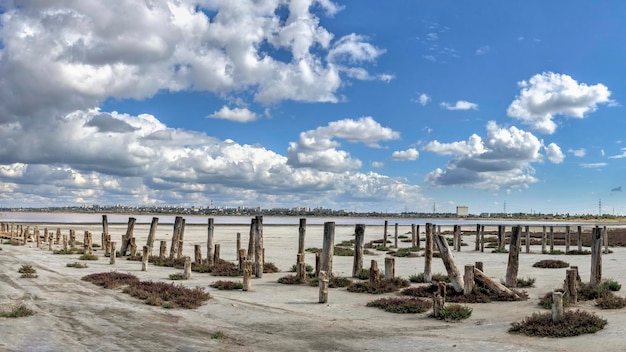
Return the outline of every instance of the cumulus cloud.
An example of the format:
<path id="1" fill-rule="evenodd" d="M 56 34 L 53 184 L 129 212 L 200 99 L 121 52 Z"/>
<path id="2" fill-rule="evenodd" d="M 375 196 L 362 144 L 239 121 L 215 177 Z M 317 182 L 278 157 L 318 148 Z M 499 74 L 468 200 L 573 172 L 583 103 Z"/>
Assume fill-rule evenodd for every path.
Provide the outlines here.
<path id="1" fill-rule="evenodd" d="M 447 102 L 443 102 L 439 105 L 443 108 L 449 110 L 478 110 L 478 106 L 477 104 L 466 101 L 462 100 L 458 101 L 453 105 Z"/>
<path id="2" fill-rule="evenodd" d="M 402 151 L 394 151 L 392 154 L 392 160 L 401 161 L 411 161 L 416 160 L 419 156 L 419 152 L 414 148 L 409 148 L 409 149 Z"/>
<path id="3" fill-rule="evenodd" d="M 422 93 L 416 98 L 411 100 L 414 102 L 416 102 L 423 106 L 427 105 L 431 100 L 431 98 L 428 94 Z"/>
<path id="4" fill-rule="evenodd" d="M 298 142 L 291 142 L 287 152 L 289 164 L 295 167 L 309 167 L 321 170 L 336 172 L 341 172 L 360 168 L 363 164 L 360 160 L 351 158 L 348 152 L 336 149 L 341 145 L 336 139 L 343 139 L 353 143 L 362 143 L 370 147 L 380 148 L 379 142 L 383 141 L 399 139 L 400 134 L 387 127 L 383 127 L 371 117 L 363 117 L 358 120 L 346 119 L 332 122 L 327 125 L 300 134 Z"/>
<path id="5" fill-rule="evenodd" d="M 255 113 L 245 108 L 235 108 L 231 109 L 224 105 L 221 109 L 208 116 L 210 118 L 223 119 L 232 121 L 245 123 L 254 121 L 258 119 L 258 115 Z"/>
<path id="6" fill-rule="evenodd" d="M 581 148 L 579 149 L 568 149 L 568 152 L 572 154 L 577 157 L 582 157 L 586 156 L 586 150 L 585 148 Z"/>
<path id="7" fill-rule="evenodd" d="M 445 169 L 438 168 L 426 175 L 425 181 L 435 186 L 456 185 L 466 185 L 483 189 L 491 189 L 527 187 L 538 180 L 534 175 L 533 163 L 542 162 L 544 157 L 541 153 L 542 149 L 546 151 L 545 157 L 553 163 L 561 163 L 564 156 L 559 147 L 552 143 L 546 147 L 541 140 L 529 132 L 521 130 L 513 126 L 507 128 L 498 126 L 493 120 L 486 125 L 487 135 L 484 139 L 476 134 L 471 135 L 467 141 L 444 143 L 434 140 L 425 145 L 424 150 L 443 155 L 449 155 L 454 156 Z"/>
<path id="8" fill-rule="evenodd" d="M 579 83 L 568 75 L 549 72 L 545 72 L 532 77 L 527 81 L 517 83 L 521 89 L 520 93 L 507 109 L 508 116 L 518 119 L 538 132 L 550 134 L 556 132 L 557 124 L 554 120 L 556 115 L 575 118 L 584 118 L 587 114 L 596 110 L 599 104 L 611 103 L 610 97 L 611 93 L 606 86 L 602 84 L 588 85 L 584 83 Z"/>

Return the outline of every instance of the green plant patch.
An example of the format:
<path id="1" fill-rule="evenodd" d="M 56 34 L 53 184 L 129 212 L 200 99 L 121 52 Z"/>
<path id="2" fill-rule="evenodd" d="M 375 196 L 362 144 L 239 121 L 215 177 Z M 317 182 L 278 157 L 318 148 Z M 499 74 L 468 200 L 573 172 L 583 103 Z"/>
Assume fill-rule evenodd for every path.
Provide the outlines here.
<path id="1" fill-rule="evenodd" d="M 288 275 L 278 279 L 277 282 L 282 284 L 293 285 L 302 284 L 305 282 L 299 278 L 295 275 Z"/>
<path id="2" fill-rule="evenodd" d="M 30 265 L 23 264 L 18 270 L 18 273 L 25 274 L 34 274 L 36 273 L 36 269 L 35 269 Z"/>
<path id="3" fill-rule="evenodd" d="M 86 260 L 93 261 L 98 260 L 98 256 L 94 254 L 83 254 L 77 259 L 82 260 Z"/>
<path id="4" fill-rule="evenodd" d="M 329 288 L 339 288 L 346 287 L 352 284 L 352 280 L 348 278 L 344 277 L 337 277 L 333 275 L 329 278 Z M 310 278 L 308 281 L 309 286 L 319 286 L 319 278 Z"/>
<path id="5" fill-rule="evenodd" d="M 124 288 L 123 292 L 145 301 L 145 303 L 150 305 L 161 306 L 165 308 L 176 308 L 193 309 L 199 307 L 205 301 L 210 299 L 210 295 L 199 287 L 193 289 L 180 285 L 169 284 L 161 282 L 143 281 L 139 281 Z"/>
<path id="6" fill-rule="evenodd" d="M 335 246 L 334 249 L 334 255 L 337 256 L 354 256 L 355 253 L 353 249 L 343 247 Z"/>
<path id="7" fill-rule="evenodd" d="M 241 282 L 229 281 L 220 280 L 211 284 L 210 287 L 215 288 L 219 290 L 232 290 L 243 289 L 243 283 Z"/>
<path id="8" fill-rule="evenodd" d="M 30 309 L 26 306 L 22 304 L 19 305 L 12 308 L 8 311 L 0 311 L 0 317 L 3 318 L 17 318 L 31 316 L 34 314 L 34 311 Z"/>
<path id="9" fill-rule="evenodd" d="M 554 338 L 575 336 L 597 332 L 604 328 L 608 321 L 594 314 L 580 310 L 574 311 L 568 311 L 564 312 L 563 319 L 558 323 L 552 322 L 552 313 L 536 313 L 520 322 L 513 322 L 509 330 L 510 333 L 524 334 L 528 336 L 543 337 L 556 337 Z"/>
<path id="10" fill-rule="evenodd" d="M 87 264 L 80 263 L 76 262 L 72 263 L 68 263 L 67 262 L 66 267 L 79 268 L 86 268 L 88 267 Z"/>
<path id="11" fill-rule="evenodd" d="M 112 272 L 105 272 L 101 273 L 96 273 L 84 276 L 80 279 L 108 289 L 113 289 L 115 288 L 133 284 L 139 282 L 139 279 L 134 275 L 126 273 Z"/>
<path id="12" fill-rule="evenodd" d="M 618 296 L 611 292 L 610 292 L 596 299 L 596 306 L 602 309 L 621 309 L 626 307 L 626 298 Z"/>
<path id="13" fill-rule="evenodd" d="M 184 273 L 172 273 L 174 274 L 170 274 L 169 277 L 170 280 L 186 280 Z"/>
<path id="14" fill-rule="evenodd" d="M 317 253 L 321 253 L 322 251 L 322 249 L 320 248 L 314 247 L 310 247 L 305 249 L 306 252 Z"/>
<path id="15" fill-rule="evenodd" d="M 381 294 L 386 293 L 395 292 L 405 287 L 409 287 L 410 285 L 409 281 L 401 278 L 392 278 L 390 279 L 381 279 L 378 283 L 362 282 L 356 282 L 351 284 L 347 287 L 347 291 L 357 293 Z"/>
<path id="16" fill-rule="evenodd" d="M 545 260 L 541 260 L 533 264 L 533 267 L 542 268 L 565 268 L 569 267 L 569 263 L 566 262 L 561 260 L 547 259 Z"/>
<path id="17" fill-rule="evenodd" d="M 442 320 L 449 321 L 457 321 L 466 319 L 470 317 L 473 309 L 466 306 L 458 304 L 448 304 L 438 312 L 437 316 L 432 317 Z"/>
<path id="18" fill-rule="evenodd" d="M 275 273 L 280 272 L 280 271 L 276 265 L 272 262 L 265 262 L 263 268 L 263 273 Z M 238 271 L 238 266 L 237 269 Z"/>
<path id="19" fill-rule="evenodd" d="M 310 273 L 311 272 L 314 270 L 313 266 L 309 265 L 310 264 L 305 264 L 305 268 L 306 272 Z M 290 272 L 295 272 L 297 271 L 297 267 L 296 264 L 293 264 L 290 270 Z"/>
<path id="20" fill-rule="evenodd" d="M 412 297 L 391 297 L 387 298 L 382 298 L 367 303 L 367 307 L 374 307 L 379 308 L 391 313 L 406 314 L 411 314 L 422 313 L 432 308 L 432 302 L 429 300 Z"/>

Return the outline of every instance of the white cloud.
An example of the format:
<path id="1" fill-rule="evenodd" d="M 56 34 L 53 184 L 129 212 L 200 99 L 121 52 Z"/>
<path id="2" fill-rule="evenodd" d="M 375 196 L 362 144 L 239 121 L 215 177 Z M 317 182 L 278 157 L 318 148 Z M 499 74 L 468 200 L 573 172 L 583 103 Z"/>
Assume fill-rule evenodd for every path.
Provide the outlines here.
<path id="1" fill-rule="evenodd" d="M 622 154 L 615 155 L 613 156 L 609 156 L 609 158 L 613 159 L 617 159 L 626 158 L 626 148 L 621 148 Z M 604 157 L 604 150 L 602 150 L 602 154 Z"/>
<path id="2" fill-rule="evenodd" d="M 491 50 L 490 46 L 486 45 L 477 49 L 475 53 L 477 55 L 485 55 Z"/>
<path id="3" fill-rule="evenodd" d="M 439 168 L 426 175 L 425 181 L 435 186 L 454 185 L 466 185 L 482 189 L 489 189 L 496 190 L 502 188 L 508 189 L 512 188 L 527 187 L 538 180 L 534 175 L 533 163 L 542 162 L 544 157 L 540 152 L 542 149 L 546 150 L 546 156 L 551 162 L 558 163 L 562 161 L 563 155 L 559 147 L 552 143 L 545 147 L 542 141 L 532 134 L 514 127 L 505 128 L 497 125 L 493 120 L 486 125 L 487 135 L 484 139 L 474 133 L 467 141 L 448 143 L 443 143 L 436 141 L 429 142 L 424 148 L 425 151 L 434 152 L 441 155 L 450 155 L 455 156 L 449 162 L 445 170 Z"/>
<path id="4" fill-rule="evenodd" d="M 437 62 L 437 58 L 435 56 L 431 55 L 423 55 L 422 57 L 427 60 L 433 62 Z"/>
<path id="5" fill-rule="evenodd" d="M 245 108 L 237 108 L 231 109 L 224 105 L 221 109 L 208 116 L 210 118 L 223 119 L 232 121 L 245 123 L 254 121 L 258 119 L 258 115 L 255 113 Z"/>
<path id="6" fill-rule="evenodd" d="M 335 149 L 341 145 L 335 139 L 343 139 L 353 143 L 362 143 L 370 147 L 380 147 L 378 143 L 382 141 L 399 139 L 399 133 L 382 126 L 371 117 L 363 117 L 358 120 L 346 119 L 332 122 L 327 125 L 300 134 L 298 142 L 291 142 L 287 152 L 289 165 L 296 167 L 306 167 L 333 172 L 343 172 L 360 168 L 362 164 L 360 160 L 351 158 L 348 152 Z"/>
<path id="7" fill-rule="evenodd" d="M 409 148 L 409 149 L 402 151 L 394 151 L 392 154 L 392 160 L 401 161 L 411 161 L 416 160 L 419 156 L 419 152 L 414 148 Z"/>
<path id="8" fill-rule="evenodd" d="M 425 106 L 431 101 L 431 97 L 427 94 L 423 93 L 421 93 L 418 97 L 417 99 L 412 99 L 413 102 L 416 102 L 423 106 Z"/>
<path id="9" fill-rule="evenodd" d="M 595 169 L 604 167 L 608 165 L 607 163 L 601 162 L 599 163 L 586 163 L 580 164 L 581 167 L 586 168 L 593 168 Z"/>
<path id="10" fill-rule="evenodd" d="M 598 104 L 609 103 L 611 93 L 605 85 L 599 84 L 589 86 L 584 83 L 579 83 L 568 75 L 545 72 L 534 76 L 528 81 L 522 81 L 518 83 L 521 89 L 520 93 L 507 109 L 508 116 L 518 119 L 536 131 L 551 134 L 555 132 L 557 125 L 553 119 L 557 114 L 565 117 L 584 118 L 586 114 L 596 110 Z"/>
<path id="11" fill-rule="evenodd" d="M 601 149 L 600 152 L 601 152 L 601 156 L 604 157 L 605 156 L 605 152 L 604 149 Z"/>
<path id="12" fill-rule="evenodd" d="M 550 143 L 545 149 L 546 157 L 553 163 L 557 164 L 562 163 L 565 157 L 559 146 L 553 143 Z"/>
<path id="13" fill-rule="evenodd" d="M 449 104 L 451 103 L 443 102 L 439 105 L 444 109 L 451 110 L 478 110 L 478 106 L 477 104 L 466 101 L 460 100 L 461 101 L 457 101 L 454 105 Z"/>
<path id="14" fill-rule="evenodd" d="M 372 163 L 371 161 L 371 166 L 375 168 L 383 168 L 385 164 L 383 163 L 385 162 L 374 161 Z"/>
<path id="15" fill-rule="evenodd" d="M 585 148 L 581 148 L 579 149 L 568 149 L 568 152 L 572 154 L 577 157 L 582 157 L 586 156 L 586 150 Z"/>

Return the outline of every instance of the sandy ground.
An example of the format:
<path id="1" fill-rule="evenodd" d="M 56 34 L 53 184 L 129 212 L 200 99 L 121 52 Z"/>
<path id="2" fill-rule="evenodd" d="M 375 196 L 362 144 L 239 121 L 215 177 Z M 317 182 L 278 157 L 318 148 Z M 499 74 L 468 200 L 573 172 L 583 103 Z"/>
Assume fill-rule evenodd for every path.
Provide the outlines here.
<path id="1" fill-rule="evenodd" d="M 561 259 L 578 266 L 583 280 L 589 281 L 590 256 L 556 256 L 539 254 L 541 248 L 534 246 L 531 254 L 521 253 L 519 276 L 536 278 L 536 286 L 527 290 L 531 298 L 526 301 L 468 305 L 473 309 L 472 317 L 462 322 L 448 323 L 428 318 L 427 313 L 403 315 L 388 313 L 378 309 L 365 307 L 366 303 L 382 296 L 350 293 L 343 289 L 330 289 L 328 304 L 318 304 L 318 288 L 306 286 L 290 286 L 278 284 L 277 279 L 285 275 L 297 258 L 298 226 L 264 226 L 266 260 L 278 266 L 284 272 L 264 275 L 262 279 L 253 279 L 251 292 L 215 290 L 208 285 L 223 278 L 193 272 L 191 280 L 178 282 L 190 287 L 203 287 L 213 296 L 206 304 L 194 310 L 170 309 L 149 306 L 117 290 L 108 290 L 80 280 L 85 274 L 110 271 L 129 272 L 144 280 L 170 281 L 168 275 L 181 270 L 151 266 L 147 272 L 140 271 L 141 263 L 118 259 L 115 265 L 109 265 L 109 259 L 102 257 L 84 269 L 68 268 L 65 264 L 77 261 L 78 255 L 55 255 L 30 243 L 25 246 L 2 245 L 0 253 L 0 307 L 23 303 L 36 312 L 34 316 L 16 319 L 0 319 L 0 351 L 7 351 L 350 351 L 501 351 L 626 351 L 626 310 L 600 310 L 588 301 L 575 307 L 594 312 L 609 321 L 605 329 L 595 334 L 563 339 L 525 337 L 507 333 L 510 323 L 544 310 L 537 305 L 539 297 L 563 284 L 566 269 L 536 269 L 531 264 L 542 259 Z M 508 254 L 474 252 L 473 235 L 463 238 L 469 245 L 453 253 L 458 267 L 482 260 L 486 274 L 499 280 L 505 277 Z M 219 226 L 215 226 L 215 243 L 221 243 L 221 258 L 235 261 L 236 233 L 241 232 L 243 245 L 247 247 L 249 228 L 245 226 Z M 603 256 L 603 276 L 625 284 L 626 248 L 612 248 L 614 253 Z M 193 244 L 206 244 L 206 226 L 186 225 L 184 254 L 193 255 Z M 412 258 L 396 258 L 396 274 L 404 278 L 423 271 L 424 257 Z M 308 225 L 305 247 L 322 247 L 323 225 Z M 347 276 L 351 275 L 352 257 L 335 257 L 333 263 L 335 275 Z M 355 226 L 336 226 L 335 244 L 352 238 Z M 40 276 L 35 279 L 22 279 L 17 271 L 24 264 L 32 265 Z M 143 245 L 147 236 L 149 223 L 135 226 L 136 243 Z M 101 226 L 95 225 L 72 225 L 81 241 L 83 231 L 102 232 Z M 162 225 L 157 232 L 157 240 L 171 240 L 172 225 Z M 382 238 L 382 227 L 366 227 L 366 241 Z M 112 236 L 119 244 L 127 226 L 109 225 Z M 384 271 L 384 252 L 366 256 L 364 266 L 369 268 L 369 260 L 377 258 Z M 445 269 L 440 259 L 433 258 L 433 273 L 444 273 Z M 41 224 L 40 229 L 61 227 L 68 234 L 69 225 Z M 211 334 L 220 331 L 227 336 L 222 339 L 211 339 Z M 308 253 L 306 262 L 314 265 L 314 255 Z M 400 234 L 409 233 L 410 227 L 401 225 Z M 99 236 L 94 235 L 94 243 L 100 243 Z M 401 242 L 400 247 L 411 246 Z"/>

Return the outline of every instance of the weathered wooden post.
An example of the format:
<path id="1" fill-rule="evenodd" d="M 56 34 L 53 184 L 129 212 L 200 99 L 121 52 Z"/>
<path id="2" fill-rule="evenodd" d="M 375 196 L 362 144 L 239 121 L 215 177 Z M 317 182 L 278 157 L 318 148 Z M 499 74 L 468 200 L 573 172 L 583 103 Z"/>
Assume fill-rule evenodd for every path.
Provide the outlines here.
<path id="1" fill-rule="evenodd" d="M 298 253 L 300 253 L 304 254 L 305 252 L 305 245 L 306 225 L 306 218 L 300 218 L 299 223 L 299 234 L 298 249 Z"/>
<path id="2" fill-rule="evenodd" d="M 250 260 L 245 260 L 243 266 L 244 266 L 243 273 L 243 291 L 250 291 L 251 287 L 252 275 L 253 272 L 252 267 L 252 261 Z"/>
<path id="3" fill-rule="evenodd" d="M 606 226 L 603 226 L 602 233 L 604 245 L 604 253 L 607 254 L 609 253 L 609 244 L 607 228 Z"/>
<path id="4" fill-rule="evenodd" d="M 509 255 L 506 276 L 505 283 L 507 287 L 517 287 L 517 277 L 519 265 L 519 258 L 521 235 L 521 226 L 514 226 L 512 230 L 509 248 Z"/>
<path id="5" fill-rule="evenodd" d="M 565 295 L 568 297 L 570 304 L 577 304 L 578 278 L 578 273 L 577 268 L 571 268 L 566 270 L 566 278 L 564 287 Z"/>
<path id="6" fill-rule="evenodd" d="M 490 278 L 481 270 L 475 267 L 474 272 L 474 277 L 475 281 L 479 281 L 480 282 L 491 290 L 497 293 L 504 295 L 508 295 L 512 297 L 519 298 L 519 297 L 516 293 L 499 282 Z"/>
<path id="7" fill-rule="evenodd" d="M 111 242 L 111 247 L 110 260 L 110 264 L 115 264 L 116 258 L 116 242 Z"/>
<path id="8" fill-rule="evenodd" d="M 328 301 L 328 294 L 329 278 L 329 273 L 323 270 L 319 273 L 318 285 L 319 283 L 319 303 L 327 303 Z"/>
<path id="9" fill-rule="evenodd" d="M 359 273 L 363 268 L 363 255 L 364 250 L 363 246 L 364 242 L 364 238 L 365 224 L 357 224 L 355 227 L 355 238 L 354 257 L 352 277 L 357 277 Z"/>
<path id="10" fill-rule="evenodd" d="M 87 252 L 88 254 L 92 254 L 93 252 L 93 239 L 92 234 L 93 233 L 89 232 L 87 234 L 88 245 L 87 248 Z M 52 240 L 52 235 L 51 237 L 51 242 Z"/>
<path id="11" fill-rule="evenodd" d="M 320 271 L 325 271 L 328 275 L 332 275 L 333 254 L 334 250 L 335 223 L 335 222 L 324 222 L 323 246 L 320 261 Z"/>
<path id="12" fill-rule="evenodd" d="M 545 225 L 541 227 L 543 228 L 542 235 L 542 243 L 541 241 L 542 249 L 542 253 L 546 253 L 546 238 L 547 234 L 546 231 L 546 227 Z"/>
<path id="13" fill-rule="evenodd" d="M 146 245 L 149 247 L 149 255 L 152 255 L 156 232 L 158 224 L 158 217 L 153 217 L 152 220 L 148 236 Z"/>
<path id="14" fill-rule="evenodd" d="M 559 291 L 554 291 L 552 295 L 552 322 L 555 323 L 559 323 L 562 321 L 564 312 L 563 301 L 563 293 Z"/>
<path id="15" fill-rule="evenodd" d="M 241 248 L 241 233 L 239 232 L 237 232 L 236 237 L 236 260 L 239 260 L 239 252 Z"/>
<path id="16" fill-rule="evenodd" d="M 213 250 L 214 224 L 214 218 L 208 218 L 207 237 L 207 265 L 210 266 L 214 265 Z"/>
<path id="17" fill-rule="evenodd" d="M 137 255 L 137 250 L 136 239 L 135 237 L 131 237 L 129 242 L 130 254 L 132 257 L 136 257 Z"/>
<path id="18" fill-rule="evenodd" d="M 484 252 L 484 248 L 485 240 L 484 242 L 485 230 L 485 226 L 483 225 L 481 225 L 480 246 L 480 251 L 483 252 Z"/>
<path id="19" fill-rule="evenodd" d="M 395 223 L 394 236 L 394 248 L 398 249 L 398 223 Z"/>
<path id="20" fill-rule="evenodd" d="M 464 295 L 468 295 L 472 294 L 475 283 L 474 278 L 474 272 L 475 266 L 473 265 L 465 265 L 464 276 Z"/>
<path id="21" fill-rule="evenodd" d="M 433 245 L 433 223 L 425 223 L 425 254 L 424 279 L 425 282 L 430 282 L 432 279 L 432 267 Z"/>
<path id="22" fill-rule="evenodd" d="M 48 245 L 48 249 L 49 251 L 53 251 L 53 244 L 54 242 L 52 236 L 49 236 Z"/>
<path id="23" fill-rule="evenodd" d="M 475 245 L 475 251 L 480 251 L 480 241 L 481 229 L 481 225 L 479 224 L 476 225 Z"/>
<path id="24" fill-rule="evenodd" d="M 185 280 L 189 280 L 191 277 L 191 259 L 189 256 L 185 256 L 187 257 L 184 257 L 184 266 L 183 277 Z"/>
<path id="25" fill-rule="evenodd" d="M 433 315 L 434 317 L 438 317 L 440 315 L 440 311 L 444 308 L 445 302 L 446 291 L 446 287 L 445 283 L 439 281 L 438 286 L 438 290 L 437 292 L 433 294 Z"/>
<path id="26" fill-rule="evenodd" d="M 120 249 L 120 254 L 121 256 L 125 256 L 131 241 L 131 238 L 133 238 L 133 233 L 136 220 L 134 217 L 129 217 L 126 234 L 122 236 L 122 241 Z"/>
<path id="27" fill-rule="evenodd" d="M 70 229 L 69 232 L 69 244 L 71 248 L 75 248 L 76 246 L 76 236 L 75 231 L 74 229 Z"/>
<path id="28" fill-rule="evenodd" d="M 41 239 L 39 235 L 40 234 L 35 233 L 36 247 L 39 248 L 41 247 Z"/>
<path id="29" fill-rule="evenodd" d="M 592 231 L 591 258 L 591 271 L 590 286 L 596 286 L 600 285 L 602 276 L 602 233 L 599 227 L 596 226 Z"/>
<path id="30" fill-rule="evenodd" d="M 395 276 L 395 258 L 390 257 L 386 257 L 385 260 L 385 278 L 389 279 L 393 279 Z"/>
<path id="31" fill-rule="evenodd" d="M 202 265 L 204 263 L 202 262 L 201 245 L 199 244 L 195 244 L 194 247 L 194 263 L 198 265 Z"/>
<path id="32" fill-rule="evenodd" d="M 302 253 L 298 253 L 297 255 L 296 270 L 296 275 L 300 281 L 304 282 L 306 278 L 306 272 L 305 255 Z"/>
<path id="33" fill-rule="evenodd" d="M 319 278 L 319 273 L 321 269 L 321 257 L 320 252 L 316 252 L 315 255 L 315 277 Z"/>
<path id="34" fill-rule="evenodd" d="M 160 242 L 159 259 L 163 260 L 164 259 L 165 259 L 167 247 L 167 241 L 165 240 L 161 240 Z"/>
<path id="35" fill-rule="evenodd" d="M 505 225 L 498 225 L 498 250 L 499 252 L 503 252 L 505 247 L 506 238 L 506 234 L 505 232 L 506 230 Z"/>
<path id="36" fill-rule="evenodd" d="M 411 243 L 413 248 L 417 247 L 416 230 L 416 224 L 412 224 L 411 227 Z"/>
<path id="37" fill-rule="evenodd" d="M 462 292 L 464 288 L 463 278 L 459 270 L 456 265 L 453 257 L 449 248 L 446 238 L 441 235 L 437 235 L 433 237 L 438 248 L 449 278 L 454 288 L 455 292 Z"/>
<path id="38" fill-rule="evenodd" d="M 216 264 L 220 261 L 220 244 L 215 244 L 214 247 L 213 259 L 213 263 Z"/>
<path id="39" fill-rule="evenodd" d="M 68 235 L 64 234 L 63 237 L 63 250 L 66 254 L 67 253 L 69 249 L 68 246 Z"/>
<path id="40" fill-rule="evenodd" d="M 462 242 L 461 233 L 461 226 L 459 225 L 454 225 L 454 235 L 453 233 L 454 238 L 453 242 L 454 246 L 454 250 L 458 251 L 459 253 L 461 250 L 461 240 Z"/>
<path id="41" fill-rule="evenodd" d="M 184 236 L 186 221 L 187 220 L 183 218 L 180 225 L 179 229 L 179 233 L 177 237 L 178 242 L 177 253 L 177 259 L 183 258 L 184 240 Z"/>
<path id="42" fill-rule="evenodd" d="M 583 252 L 582 251 L 582 226 L 578 225 L 580 226 L 577 226 L 577 244 L 579 253 Z"/>
<path id="43" fill-rule="evenodd" d="M 484 266 L 482 261 L 479 261 L 475 262 L 475 268 L 479 270 L 484 272 L 483 267 Z"/>
<path id="44" fill-rule="evenodd" d="M 262 278 L 263 273 L 264 269 L 264 261 L 265 259 L 263 253 L 264 253 L 263 238 L 263 216 L 256 216 L 255 227 L 254 231 L 255 235 L 255 276 L 258 278 Z"/>
<path id="45" fill-rule="evenodd" d="M 89 232 L 88 231 L 84 231 L 83 244 L 83 253 L 86 254 L 88 253 L 88 247 L 89 243 L 88 236 Z M 47 232 L 45 235 L 47 239 Z"/>
<path id="46" fill-rule="evenodd" d="M 386 247 L 387 245 L 387 241 L 388 235 L 387 231 L 388 227 L 388 222 L 386 219 L 384 222 L 384 227 L 383 242 L 383 246 Z"/>
<path id="47" fill-rule="evenodd" d="M 380 271 L 378 267 L 378 264 L 376 260 L 372 259 L 369 274 L 369 281 L 370 285 L 375 285 L 379 283 L 380 281 Z"/>
<path id="48" fill-rule="evenodd" d="M 59 228 L 56 229 L 55 238 L 55 244 L 61 244 L 61 229 Z"/>
<path id="49" fill-rule="evenodd" d="M 147 271 L 148 266 L 149 256 L 150 247 L 146 245 L 147 246 L 143 246 L 142 255 L 142 264 L 141 271 Z"/>
<path id="50" fill-rule="evenodd" d="M 567 255 L 569 251 L 570 253 L 570 235 L 571 237 L 570 230 L 570 226 L 568 225 L 566 225 L 565 230 L 565 252 Z"/>
<path id="51" fill-rule="evenodd" d="M 550 230 L 549 234 L 549 238 L 550 252 L 552 253 L 554 250 L 554 227 L 552 226 L 550 226 L 549 230 Z"/>
<path id="52" fill-rule="evenodd" d="M 255 244 L 255 235 L 254 230 L 256 226 L 256 218 L 252 218 L 249 233 L 249 239 L 247 255 L 247 259 L 250 260 L 254 260 Z"/>
<path id="53" fill-rule="evenodd" d="M 238 265 L 239 271 L 243 272 L 246 258 L 246 249 L 240 248 L 238 252 Z"/>
<path id="54" fill-rule="evenodd" d="M 525 226 L 525 247 L 526 253 L 530 253 L 530 247 L 531 241 L 530 237 L 529 226 Z"/>
<path id="55" fill-rule="evenodd" d="M 179 241 L 178 237 L 180 233 L 180 228 L 182 224 L 182 217 L 180 216 L 176 216 L 175 219 L 172 236 L 171 241 L 169 259 L 173 260 L 178 258 L 178 249 Z"/>

